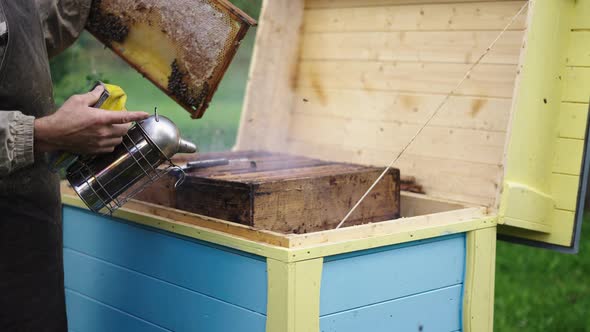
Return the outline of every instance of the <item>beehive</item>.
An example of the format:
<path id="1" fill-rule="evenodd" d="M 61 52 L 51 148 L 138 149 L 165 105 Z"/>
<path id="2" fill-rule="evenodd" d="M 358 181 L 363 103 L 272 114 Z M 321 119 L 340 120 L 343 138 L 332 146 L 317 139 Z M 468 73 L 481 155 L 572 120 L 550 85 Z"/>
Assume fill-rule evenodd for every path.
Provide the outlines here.
<path id="1" fill-rule="evenodd" d="M 402 174 L 416 177 L 426 194 L 401 193 L 401 219 L 302 234 L 281 234 L 139 201 L 131 203 L 112 219 L 94 216 L 76 207 L 83 206 L 73 195 L 64 194 L 65 245 L 66 281 L 72 329 L 81 330 L 97 315 L 112 318 L 99 325 L 102 330 L 113 330 L 115 321 L 138 325 L 137 330 L 148 330 L 152 323 L 169 330 L 302 332 L 306 331 L 492 331 L 496 232 L 509 239 L 569 252 L 577 251 L 581 213 L 590 162 L 586 162 L 588 103 L 590 87 L 590 0 L 485 1 L 443 0 L 269 0 L 264 2 L 236 150 L 274 150 L 324 160 L 386 166 L 417 132 L 439 104 L 502 31 L 507 29 L 492 49 L 395 164 Z M 172 307 L 161 302 L 163 294 L 177 303 Z"/>
<path id="2" fill-rule="evenodd" d="M 541 15 L 550 6 L 542 1 L 431 1 L 396 0 L 347 1 L 313 0 L 304 3 L 267 5 L 263 14 L 273 18 L 260 33 L 257 43 L 266 52 L 258 52 L 252 70 L 248 96 L 242 119 L 237 149 L 259 149 L 291 153 L 329 160 L 374 165 L 387 165 L 417 132 L 440 103 L 496 38 L 497 42 L 394 166 L 404 175 L 415 176 L 430 197 L 490 208 L 501 216 L 500 223 L 534 231 L 525 233 L 529 237 L 568 247 L 572 245 L 571 231 L 574 223 L 587 117 L 588 79 L 587 23 L 581 18 L 588 14 L 582 2 L 571 9 L 572 1 L 557 1 L 559 15 L 545 22 Z M 568 229 L 558 235 L 551 231 L 554 225 Z M 530 212 L 522 208 L 522 198 L 532 204 Z M 272 46 L 281 35 L 280 48 Z M 518 230 L 506 228 L 506 232 L 523 234 Z"/>

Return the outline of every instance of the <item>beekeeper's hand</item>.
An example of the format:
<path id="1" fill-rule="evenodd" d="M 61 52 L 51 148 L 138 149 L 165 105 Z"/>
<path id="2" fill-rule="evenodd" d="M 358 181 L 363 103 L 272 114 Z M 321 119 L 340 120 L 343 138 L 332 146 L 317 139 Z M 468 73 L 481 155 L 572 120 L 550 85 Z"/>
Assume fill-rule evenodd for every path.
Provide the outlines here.
<path id="1" fill-rule="evenodd" d="M 89 107 L 96 103 L 104 90 L 103 86 L 98 86 L 92 91 L 86 94 L 71 96 L 54 114 L 34 120 L 34 139 L 35 151 L 41 152 L 64 151 L 82 154 L 92 154 L 112 152 L 116 146 L 120 144 L 123 136 L 127 133 L 131 122 L 146 119 L 150 115 L 144 112 L 130 112 L 110 111 Z"/>

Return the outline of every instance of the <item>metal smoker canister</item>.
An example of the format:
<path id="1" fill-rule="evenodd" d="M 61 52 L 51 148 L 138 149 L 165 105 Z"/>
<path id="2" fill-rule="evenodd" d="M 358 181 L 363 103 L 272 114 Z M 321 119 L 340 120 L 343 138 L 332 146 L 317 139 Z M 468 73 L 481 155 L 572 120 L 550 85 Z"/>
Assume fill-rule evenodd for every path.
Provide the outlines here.
<path id="1" fill-rule="evenodd" d="M 156 113 L 155 115 L 136 123 L 123 138 L 122 143 L 116 147 L 112 153 L 85 158 L 81 158 L 67 170 L 66 178 L 80 197 L 91 210 L 98 213 L 112 213 L 139 192 L 165 174 L 174 169 L 179 170 L 181 175 L 176 185 L 180 184 L 184 178 L 184 174 L 180 168 L 172 163 L 170 159 L 177 153 L 194 153 L 197 149 L 193 143 L 183 140 L 176 125 L 169 119 Z"/>

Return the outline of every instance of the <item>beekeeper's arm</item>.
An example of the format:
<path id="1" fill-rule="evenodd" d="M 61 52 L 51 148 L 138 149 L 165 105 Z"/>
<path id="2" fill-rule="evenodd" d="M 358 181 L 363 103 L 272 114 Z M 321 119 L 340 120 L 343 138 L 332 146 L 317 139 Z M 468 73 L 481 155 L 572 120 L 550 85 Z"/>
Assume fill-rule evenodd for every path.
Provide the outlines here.
<path id="1" fill-rule="evenodd" d="M 74 42 L 78 37 L 84 26 L 89 14 L 92 0 L 36 0 L 38 6 L 48 53 L 50 57 L 55 56 Z M 9 111 L 0 111 L 0 176 L 5 176 L 17 170 L 30 165 L 34 163 L 35 135 L 35 117 L 22 114 L 19 110 Z M 0 20 L 0 59 L 3 55 L 8 33 L 3 16 Z M 40 136 L 38 143 L 41 149 L 49 148 Z M 42 134 L 44 128 L 40 128 Z"/>
<path id="2" fill-rule="evenodd" d="M 7 175 L 14 171 L 27 166 L 34 162 L 33 147 L 33 139 L 34 117 L 24 115 L 18 111 L 2 111 L 0 114 L 0 147 L 0 176 Z"/>

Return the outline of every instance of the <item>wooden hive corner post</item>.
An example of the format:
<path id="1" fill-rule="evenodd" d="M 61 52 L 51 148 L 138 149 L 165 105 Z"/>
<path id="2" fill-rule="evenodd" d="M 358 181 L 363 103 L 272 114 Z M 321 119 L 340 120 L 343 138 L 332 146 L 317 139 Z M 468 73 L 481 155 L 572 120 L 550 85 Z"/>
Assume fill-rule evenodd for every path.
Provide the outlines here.
<path id="1" fill-rule="evenodd" d="M 320 325 L 320 289 L 323 264 L 323 258 L 318 258 L 302 261 L 288 262 L 267 258 L 268 293 L 266 332 L 318 332 Z"/>
<path id="2" fill-rule="evenodd" d="M 492 227 L 468 232 L 466 246 L 467 250 L 463 305 L 463 328 L 465 332 L 493 332 L 494 296 L 495 261 L 496 249 L 496 228 Z"/>

